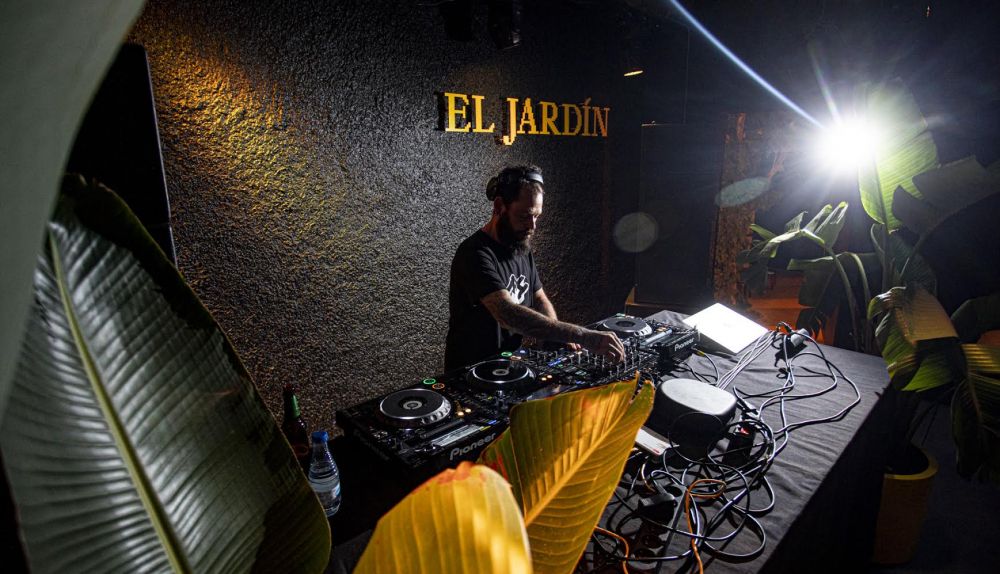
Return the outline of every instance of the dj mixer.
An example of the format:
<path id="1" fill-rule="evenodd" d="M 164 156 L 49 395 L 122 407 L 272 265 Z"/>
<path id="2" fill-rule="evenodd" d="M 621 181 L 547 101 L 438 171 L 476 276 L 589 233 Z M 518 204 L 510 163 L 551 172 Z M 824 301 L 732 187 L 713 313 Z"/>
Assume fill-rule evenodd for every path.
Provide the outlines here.
<path id="1" fill-rule="evenodd" d="M 624 315 L 616 315 L 594 324 L 592 328 L 616 332 L 625 347 L 625 359 L 618 363 L 585 351 L 524 348 L 446 373 L 424 379 L 397 391 L 336 412 L 337 425 L 381 458 L 424 477 L 465 460 L 473 459 L 508 426 L 510 409 L 520 403 L 634 378 L 637 371 L 647 378 L 655 378 L 689 355 L 697 340 L 697 332 L 690 329 Z"/>

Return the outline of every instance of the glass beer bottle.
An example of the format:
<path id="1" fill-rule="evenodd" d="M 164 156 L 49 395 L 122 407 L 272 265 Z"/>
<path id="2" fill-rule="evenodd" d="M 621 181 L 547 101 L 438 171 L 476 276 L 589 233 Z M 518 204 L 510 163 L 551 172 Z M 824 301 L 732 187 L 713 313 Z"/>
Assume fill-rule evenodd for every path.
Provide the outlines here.
<path id="1" fill-rule="evenodd" d="M 286 383 L 283 390 L 283 420 L 281 428 L 284 435 L 291 446 L 300 465 L 304 471 L 308 470 L 311 450 L 308 430 L 306 423 L 302 417 L 297 398 L 294 385 Z"/>

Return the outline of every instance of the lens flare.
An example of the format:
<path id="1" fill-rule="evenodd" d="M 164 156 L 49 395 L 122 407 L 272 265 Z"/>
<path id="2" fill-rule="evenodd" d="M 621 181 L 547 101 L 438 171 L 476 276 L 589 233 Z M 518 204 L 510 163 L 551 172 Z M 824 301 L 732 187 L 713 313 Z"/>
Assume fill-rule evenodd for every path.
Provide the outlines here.
<path id="1" fill-rule="evenodd" d="M 873 161 L 879 150 L 880 143 L 883 138 L 882 131 L 876 123 L 856 118 L 836 123 L 822 132 L 815 150 L 815 156 L 818 163 L 824 167 L 841 173 L 854 174 L 860 166 Z"/>
<path id="2" fill-rule="evenodd" d="M 616 224 L 613 231 L 613 238 L 618 248 L 625 252 L 632 253 L 639 253 L 645 251 L 657 240 L 659 233 L 658 225 L 655 218 L 644 212 L 633 212 L 622 217 Z"/>

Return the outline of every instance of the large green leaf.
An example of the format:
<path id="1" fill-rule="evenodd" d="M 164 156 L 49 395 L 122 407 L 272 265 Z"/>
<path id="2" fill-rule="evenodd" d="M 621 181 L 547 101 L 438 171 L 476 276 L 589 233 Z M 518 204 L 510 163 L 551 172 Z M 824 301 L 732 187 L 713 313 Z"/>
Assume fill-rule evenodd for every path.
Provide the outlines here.
<path id="1" fill-rule="evenodd" d="M 935 297 L 918 285 L 907 287 L 897 287 L 872 299 L 869 306 L 869 318 L 884 314 L 876 330 L 876 336 L 894 385 L 909 390 L 922 390 L 954 382 L 961 379 L 965 367 L 961 363 L 961 353 L 957 336 L 949 317 Z"/>
<path id="2" fill-rule="evenodd" d="M 775 237 L 774 233 L 759 225 L 754 223 L 750 225 L 751 230 L 759 235 L 766 241 L 771 239 Z"/>
<path id="3" fill-rule="evenodd" d="M 953 436 L 958 449 L 959 471 L 964 476 L 978 475 L 1000 485 L 1000 348 L 974 344 L 960 344 L 955 330 L 940 303 L 927 291 L 915 284 L 908 287 L 897 287 L 873 299 L 869 307 L 869 316 L 884 315 L 876 332 L 881 344 L 882 354 L 887 363 L 893 385 L 906 391 L 921 391 L 956 383 L 952 406 Z M 963 307 L 962 315 L 975 313 L 975 305 Z M 969 331 L 976 329 L 975 319 L 969 319 Z"/>
<path id="4" fill-rule="evenodd" d="M 844 201 L 835 208 L 831 205 L 825 205 L 805 226 L 801 225 L 806 212 L 801 212 L 786 223 L 783 234 L 775 234 L 757 224 L 751 225 L 751 229 L 765 239 L 755 242 L 750 249 L 738 254 L 736 263 L 747 266 L 741 272 L 741 278 L 752 293 L 760 293 L 764 290 L 768 261 L 776 255 L 779 247 L 783 243 L 805 237 L 823 248 L 831 248 L 844 225 L 847 205 Z"/>
<path id="5" fill-rule="evenodd" d="M 62 0 L 3 0 L 0 4 L 0 111 L 0 187 L 0 313 L 8 327 L 0 332 L 0 419 L 4 416 L 7 398 L 31 299 L 31 280 L 44 229 L 59 190 L 59 181 L 81 120 L 108 67 L 143 7 L 144 0 L 92 0 L 85 2 L 66 2 Z"/>
<path id="6" fill-rule="evenodd" d="M 803 282 L 798 295 L 798 302 L 806 308 L 800 311 L 795 328 L 805 328 L 815 335 L 823 329 L 828 319 L 839 309 L 843 318 L 851 311 L 850 303 L 844 304 L 847 299 L 843 277 L 840 273 L 833 256 L 829 256 L 813 259 L 791 259 L 786 267 L 790 270 L 803 272 Z M 851 289 L 857 290 L 860 286 L 859 294 L 867 300 L 870 296 L 867 275 L 878 269 L 878 257 L 873 253 L 862 253 L 843 252 L 835 254 L 836 260 L 843 270 Z M 869 345 L 870 331 L 859 315 L 856 321 L 852 321 L 852 329 L 855 325 L 866 331 L 854 337 L 866 350 Z"/>
<path id="7" fill-rule="evenodd" d="M 152 572 L 321 571 L 329 560 L 329 525 L 290 449 L 223 333 L 125 205 L 109 191 L 70 179 L 47 230 L 46 246 L 34 276 L 35 298 L 15 375 L 8 413 L 3 422 L 2 448 L 31 569 L 36 572 L 99 571 Z"/>
<path id="8" fill-rule="evenodd" d="M 949 305 L 996 289 L 1000 282 L 996 255 L 1000 245 L 991 229 L 1000 213 L 1000 177 L 982 168 L 974 158 L 967 158 L 938 169 L 932 170 L 913 178 L 924 196 L 918 199 L 897 188 L 893 210 L 906 227 L 907 234 L 917 234 L 912 248 L 915 255 L 905 260 L 905 269 L 899 269 L 898 280 L 900 284 L 923 280 L 928 270 L 914 267 L 927 263 L 936 275 L 936 282 Z"/>
<path id="9" fill-rule="evenodd" d="M 1000 376 L 1000 347 L 978 344 L 962 344 L 963 353 L 966 359 L 968 372 L 984 375 L 995 376 Z"/>
<path id="10" fill-rule="evenodd" d="M 455 573 L 504 574 L 515 572 L 528 574 L 532 571 L 526 531 L 518 506 L 511 493 L 510 485 L 497 473 L 486 466 L 463 462 L 455 469 L 445 470 L 416 489 L 381 519 L 355 570 L 355 574 L 395 574 L 403 572 L 435 574 Z"/>
<path id="11" fill-rule="evenodd" d="M 920 193 L 913 184 L 912 177 L 938 166 L 937 150 L 926 123 L 912 95 L 899 81 L 863 89 L 860 103 L 864 117 L 870 122 L 879 126 L 883 136 L 874 159 L 859 167 L 859 187 L 863 206 L 871 218 L 887 225 L 890 231 L 900 227 L 900 222 L 893 214 L 893 194 L 899 186 L 915 197 L 920 197 Z"/>
<path id="12" fill-rule="evenodd" d="M 829 298 L 830 284 L 831 279 L 840 289 L 835 292 L 843 297 L 843 291 L 838 278 L 836 267 L 831 256 L 812 259 L 790 259 L 788 265 L 788 270 L 804 271 L 804 281 L 799 294 L 799 303 L 806 306 L 813 307 L 820 306 L 821 302 Z M 852 283 L 867 285 L 866 275 L 877 269 L 878 262 L 876 256 L 872 253 L 865 253 L 857 254 L 850 252 L 836 253 L 836 258 L 845 269 Z"/>
<path id="13" fill-rule="evenodd" d="M 822 241 L 822 245 L 828 248 L 832 249 L 838 237 L 846 222 L 845 218 L 847 212 L 848 204 L 842 201 L 835 207 L 828 204 L 821 209 L 805 227 L 804 229 L 813 234 Z"/>
<path id="14" fill-rule="evenodd" d="M 914 374 L 901 389 L 905 391 L 925 391 L 949 385 L 961 380 L 961 368 L 962 358 L 960 348 L 952 339 L 931 344 L 924 344 L 918 347 L 918 353 L 913 357 L 916 362 Z M 897 363 L 895 372 L 890 367 L 890 375 L 897 384 L 903 380 L 902 376 L 893 376 L 903 372 L 903 361 Z"/>
<path id="15" fill-rule="evenodd" d="M 480 461 L 499 471 L 511 484 L 514 496 L 522 509 L 529 538 L 534 569 L 539 572 L 571 572 L 577 563 L 599 518 L 619 479 L 638 429 L 647 418 L 653 403 L 653 386 L 647 382 L 635 393 L 636 381 L 625 381 L 597 388 L 563 394 L 549 399 L 523 403 L 512 410 L 510 427 L 482 453 Z"/>
<path id="16" fill-rule="evenodd" d="M 919 235 L 929 234 L 942 222 L 950 216 L 1000 191 L 1000 177 L 987 171 L 974 157 L 968 157 L 912 177 L 913 181 L 920 193 L 921 198 L 917 198 L 899 188 L 894 195 L 893 214 L 909 229 Z"/>
<path id="17" fill-rule="evenodd" d="M 798 300 L 800 304 L 810 307 L 817 307 L 823 299 L 831 280 L 835 277 L 836 271 L 832 255 L 814 259 L 790 259 L 787 266 L 788 270 L 804 272 L 804 280 L 798 295 Z M 842 264 L 847 258 L 847 254 L 837 254 Z"/>

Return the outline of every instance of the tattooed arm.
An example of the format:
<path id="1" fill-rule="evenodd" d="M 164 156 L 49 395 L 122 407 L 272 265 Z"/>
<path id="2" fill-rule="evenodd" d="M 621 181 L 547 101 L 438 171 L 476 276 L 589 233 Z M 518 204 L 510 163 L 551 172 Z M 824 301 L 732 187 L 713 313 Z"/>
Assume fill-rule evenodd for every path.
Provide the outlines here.
<path id="1" fill-rule="evenodd" d="M 543 289 L 539 289 L 533 293 L 534 303 L 533 308 L 543 315 L 555 321 L 559 321 L 553 305 L 547 297 Z"/>
<path id="2" fill-rule="evenodd" d="M 540 313 L 553 320 L 558 320 L 558 318 L 554 307 L 548 298 L 543 289 L 538 289 L 533 296 L 534 303 L 533 308 Z M 580 344 L 575 342 L 567 342 L 565 346 L 576 352 L 582 348 Z"/>
<path id="3" fill-rule="evenodd" d="M 592 330 L 576 325 L 555 320 L 555 311 L 545 297 L 552 317 L 528 307 L 517 304 L 507 290 L 497 290 L 483 297 L 481 301 L 498 323 L 511 330 L 541 340 L 555 341 L 567 343 L 578 343 L 595 354 L 607 355 L 614 360 L 621 361 L 624 357 L 624 346 L 614 333 Z"/>

